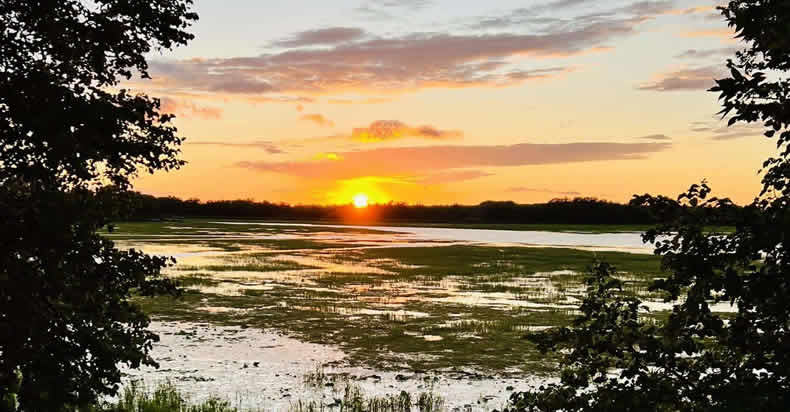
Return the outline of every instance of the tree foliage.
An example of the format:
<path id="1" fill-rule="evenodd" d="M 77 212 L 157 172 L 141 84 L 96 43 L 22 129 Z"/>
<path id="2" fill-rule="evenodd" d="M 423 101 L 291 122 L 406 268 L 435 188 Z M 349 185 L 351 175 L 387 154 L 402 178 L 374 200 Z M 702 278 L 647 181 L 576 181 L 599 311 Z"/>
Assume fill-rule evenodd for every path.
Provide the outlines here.
<path id="1" fill-rule="evenodd" d="M 342 205 L 293 205 L 263 201 L 237 200 L 200 201 L 195 199 L 184 200 L 174 197 L 158 197 L 131 192 L 126 194 L 133 206 L 132 212 L 137 219 L 159 219 L 179 217 L 227 217 L 288 220 L 353 221 L 353 217 L 380 222 L 402 222 L 490 224 L 544 224 L 548 223 L 565 224 L 649 224 L 656 223 L 646 208 L 591 198 L 555 199 L 547 203 L 533 204 L 519 204 L 507 201 L 489 201 L 474 205 L 413 205 L 402 203 L 371 204 L 363 211 L 357 210 L 352 204 Z M 728 223 L 725 217 L 719 224 Z"/>
<path id="2" fill-rule="evenodd" d="M 571 327 L 527 336 L 543 350 L 563 351 L 561 382 L 513 396 L 510 411 L 607 411 L 611 410 L 704 411 L 784 411 L 790 403 L 790 258 L 786 245 L 790 237 L 790 84 L 784 75 L 790 68 L 790 3 L 783 0 L 733 0 L 719 10 L 748 47 L 727 63 L 731 76 L 718 80 L 712 91 L 719 92 L 723 107 L 721 114 L 730 122 L 761 122 L 767 127 L 765 137 L 776 139 L 778 154 L 763 163 L 762 193 L 746 208 L 737 208 L 727 199 L 712 198 L 707 183 L 695 185 L 676 199 L 646 195 L 636 196 L 631 203 L 649 207 L 664 224 L 644 234 L 644 239 L 655 244 L 667 276 L 651 285 L 651 290 L 662 293 L 674 307 L 666 319 L 652 318 L 639 299 L 619 294 L 620 284 L 613 269 L 604 264 L 596 267 L 579 317 Z M 712 211 L 735 215 L 736 229 L 732 234 L 710 234 L 704 230 Z M 721 308 L 734 307 L 734 313 L 722 313 Z"/>
<path id="3" fill-rule="evenodd" d="M 198 17 L 190 11 L 192 0 L 0 0 L 0 225 L 0 409 L 55 411 L 91 402 L 101 395 L 115 392 L 120 378 L 118 363 L 134 367 L 154 364 L 148 353 L 156 336 L 146 330 L 149 320 L 129 299 L 132 294 L 174 293 L 175 285 L 160 276 L 160 269 L 168 265 L 168 259 L 147 256 L 136 250 L 122 251 L 95 232 L 122 211 L 116 194 L 130 187 L 130 179 L 141 170 L 150 172 L 180 168 L 179 146 L 182 141 L 171 123 L 172 115 L 161 113 L 159 100 L 123 89 L 120 81 L 148 76 L 146 53 L 182 45 L 193 37 L 185 30 Z"/>

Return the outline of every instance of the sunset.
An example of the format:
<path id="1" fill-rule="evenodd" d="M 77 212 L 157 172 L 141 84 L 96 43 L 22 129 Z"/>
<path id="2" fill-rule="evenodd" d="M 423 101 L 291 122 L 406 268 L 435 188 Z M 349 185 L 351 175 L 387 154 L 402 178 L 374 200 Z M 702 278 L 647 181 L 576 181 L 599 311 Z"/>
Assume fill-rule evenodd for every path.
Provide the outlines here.
<path id="1" fill-rule="evenodd" d="M 367 208 L 369 199 L 367 195 L 363 193 L 359 193 L 359 194 L 354 195 L 353 200 L 352 198 L 353 203 L 356 208 Z"/>
<path id="2" fill-rule="evenodd" d="M 387 201 L 428 204 L 475 204 L 489 199 L 534 203 L 560 197 L 589 196 L 622 202 L 639 192 L 673 195 L 705 177 L 717 193 L 742 203 L 751 201 L 761 182 L 753 167 L 774 144 L 759 139 L 761 127 L 746 124 L 732 129 L 720 117 L 716 93 L 706 93 L 725 72 L 724 62 L 738 48 L 732 32 L 712 2 L 631 0 L 531 2 L 412 1 L 306 2 L 270 5 L 247 1 L 228 7 L 219 2 L 199 1 L 194 8 L 201 17 L 191 29 L 196 38 L 184 48 L 149 55 L 151 80 L 129 82 L 122 85 L 162 98 L 163 109 L 176 115 L 175 124 L 188 139 L 182 148 L 187 165 L 177 172 L 140 177 L 134 187 L 144 193 L 210 200 L 248 199 L 305 204 L 350 203 L 349 187 L 363 181 L 374 202 Z"/>
<path id="3" fill-rule="evenodd" d="M 244 0 L 0 0 L 0 412 L 554 412 L 655 411 L 659 412 L 786 411 L 790 402 L 790 28 L 789 0 L 308 0 L 284 2 Z"/>

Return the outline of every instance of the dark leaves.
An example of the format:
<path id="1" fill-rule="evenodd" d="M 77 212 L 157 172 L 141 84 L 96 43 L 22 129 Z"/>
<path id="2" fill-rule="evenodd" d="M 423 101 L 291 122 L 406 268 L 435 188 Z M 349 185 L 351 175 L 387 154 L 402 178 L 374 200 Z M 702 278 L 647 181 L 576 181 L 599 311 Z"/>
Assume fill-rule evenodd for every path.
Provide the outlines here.
<path id="1" fill-rule="evenodd" d="M 179 145 L 183 140 L 170 123 L 173 116 L 161 113 L 159 100 L 117 89 L 120 80 L 135 75 L 147 77 L 146 54 L 153 50 L 185 44 L 192 36 L 184 30 L 198 17 L 189 11 L 192 0 L 97 0 L 89 2 L 77 0 L 42 1 L 6 0 L 0 1 L 0 220 L 0 402 L 14 397 L 22 410 L 61 410 L 67 405 L 77 408 L 116 390 L 121 377 L 117 365 L 155 365 L 148 353 L 157 337 L 147 330 L 149 319 L 131 300 L 132 294 L 175 294 L 176 286 L 159 273 L 172 261 L 131 250 L 123 252 L 95 232 L 130 209 L 121 195 L 139 169 L 150 172 L 180 168 Z"/>
<path id="2" fill-rule="evenodd" d="M 529 336 L 542 349 L 564 352 L 561 382 L 535 391 L 514 395 L 511 401 L 513 411 L 606 411 L 610 410 L 693 411 L 762 411 L 785 410 L 790 403 L 790 256 L 786 246 L 790 240 L 790 84 L 782 75 L 790 69 L 790 2 L 782 0 L 732 0 L 720 10 L 748 47 L 727 63 L 731 77 L 718 80 L 711 91 L 718 92 L 723 107 L 720 113 L 730 124 L 761 121 L 768 128 L 764 136 L 777 139 L 779 155 L 763 162 L 762 193 L 748 207 L 736 208 L 729 199 L 710 197 L 711 189 L 703 180 L 675 199 L 648 195 L 635 196 L 630 204 L 647 208 L 662 224 L 644 234 L 644 240 L 655 244 L 655 253 L 661 255 L 666 277 L 651 284 L 650 291 L 662 294 L 674 307 L 669 315 L 656 319 L 639 309 L 640 299 L 621 295 L 613 270 L 601 264 L 593 271 L 587 294 L 573 328 Z M 709 230 L 724 218 L 735 223 L 734 233 L 719 233 Z"/>

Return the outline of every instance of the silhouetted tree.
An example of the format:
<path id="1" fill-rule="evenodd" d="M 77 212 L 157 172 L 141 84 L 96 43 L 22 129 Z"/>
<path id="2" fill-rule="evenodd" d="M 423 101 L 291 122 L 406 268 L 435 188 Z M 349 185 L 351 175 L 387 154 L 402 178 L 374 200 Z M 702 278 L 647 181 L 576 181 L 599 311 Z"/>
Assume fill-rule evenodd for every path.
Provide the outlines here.
<path id="1" fill-rule="evenodd" d="M 723 105 L 722 116 L 730 116 L 730 125 L 740 122 L 764 122 L 767 137 L 776 139 L 779 155 L 764 162 L 762 193 L 748 207 L 736 210 L 728 199 L 712 198 L 707 184 L 694 185 L 676 200 L 648 195 L 636 196 L 632 203 L 649 207 L 665 223 L 645 234 L 645 240 L 656 243 L 656 253 L 662 255 L 667 277 L 654 283 L 650 290 L 662 293 L 674 306 L 667 319 L 655 323 L 646 315 L 638 298 L 624 296 L 613 269 L 605 264 L 598 265 L 589 281 L 588 294 L 581 307 L 582 314 L 571 327 L 528 336 L 543 350 L 562 351 L 562 382 L 512 396 L 512 410 L 516 411 L 770 411 L 787 410 L 790 403 L 790 258 L 787 247 L 790 236 L 790 82 L 783 77 L 790 68 L 790 3 L 785 0 L 732 0 L 721 12 L 748 47 L 727 63 L 731 77 L 719 80 L 712 91 L 719 92 Z M 727 235 L 706 233 L 703 228 L 716 213 L 725 213 L 736 220 L 736 232 Z M 716 313 L 713 304 L 733 304 L 737 311 L 731 314 Z"/>
<path id="2" fill-rule="evenodd" d="M 148 78 L 146 53 L 184 44 L 193 37 L 184 30 L 198 17 L 189 10 L 192 0 L 1 0 L 0 5 L 0 181 L 0 410 L 55 411 L 90 403 L 100 395 L 114 393 L 120 380 L 119 363 L 134 367 L 155 362 L 147 355 L 156 336 L 146 329 L 150 319 L 128 300 L 133 292 L 147 294 L 175 291 L 174 285 L 158 274 L 169 261 L 140 253 L 115 249 L 112 243 L 95 232 L 124 210 L 121 195 L 138 170 L 155 171 L 177 168 L 183 164 L 177 157 L 181 140 L 170 123 L 172 116 L 160 113 L 160 101 L 122 89 L 119 81 L 138 75 Z"/>
<path id="3" fill-rule="evenodd" d="M 402 203 L 372 204 L 368 208 L 366 218 L 374 217 L 378 223 L 455 223 L 540 224 L 548 223 L 565 224 L 648 224 L 657 222 L 643 206 L 622 204 L 591 198 L 557 199 L 542 204 L 517 204 L 513 202 L 484 202 L 478 205 L 409 205 Z M 131 199 L 134 206 L 133 217 L 137 219 L 166 219 L 178 217 L 208 217 L 301 220 L 342 221 L 349 213 L 350 205 L 291 205 L 282 203 L 258 202 L 247 200 L 230 200 L 202 202 L 195 199 L 183 200 L 173 197 L 158 197 L 131 192 L 124 194 Z M 729 224 L 733 220 L 724 218 L 714 224 Z"/>

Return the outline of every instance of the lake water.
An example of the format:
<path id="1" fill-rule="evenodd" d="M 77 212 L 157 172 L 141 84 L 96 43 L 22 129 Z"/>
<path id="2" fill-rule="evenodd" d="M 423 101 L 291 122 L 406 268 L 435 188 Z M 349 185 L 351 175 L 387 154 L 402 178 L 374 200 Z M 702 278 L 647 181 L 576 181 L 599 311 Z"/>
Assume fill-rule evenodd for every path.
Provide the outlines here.
<path id="1" fill-rule="evenodd" d="M 485 411 L 503 407 L 512 392 L 545 384 L 550 378 L 529 371 L 544 362 L 541 354 L 524 350 L 523 333 L 551 328 L 572 318 L 584 294 L 582 271 L 595 255 L 588 251 L 620 251 L 624 267 L 640 271 L 653 248 L 641 242 L 640 233 L 586 233 L 411 227 L 353 226 L 229 221 L 163 222 L 157 231 L 121 225 L 113 235 L 120 246 L 178 258 L 178 265 L 165 271 L 168 275 L 191 280 L 187 299 L 152 307 L 153 329 L 163 338 L 152 350 L 161 367 L 127 371 L 127 380 L 143 379 L 149 386 L 167 380 L 197 400 L 214 394 L 245 408 L 281 411 L 302 400 L 331 405 L 347 384 L 361 389 L 366 396 L 431 392 L 444 397 L 447 411 Z M 646 273 L 622 273 L 633 293 L 646 294 Z M 318 385 L 305 382 L 318 371 L 327 378 Z M 666 311 L 667 306 L 654 301 L 653 307 Z"/>
<path id="2" fill-rule="evenodd" d="M 531 231 L 448 228 L 397 226 L 399 227 L 383 226 L 327 225 L 321 224 L 274 223 L 256 222 L 231 222 L 225 221 L 220 223 L 230 225 L 248 225 L 296 227 L 333 228 L 352 228 L 390 232 L 400 234 L 404 237 L 414 241 L 445 241 L 483 243 L 488 244 L 563 247 L 578 248 L 590 250 L 622 251 L 632 253 L 653 253 L 653 246 L 642 241 L 641 232 L 595 233 Z"/>

